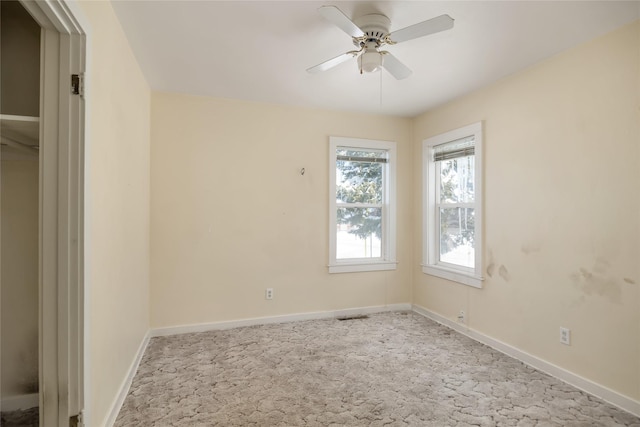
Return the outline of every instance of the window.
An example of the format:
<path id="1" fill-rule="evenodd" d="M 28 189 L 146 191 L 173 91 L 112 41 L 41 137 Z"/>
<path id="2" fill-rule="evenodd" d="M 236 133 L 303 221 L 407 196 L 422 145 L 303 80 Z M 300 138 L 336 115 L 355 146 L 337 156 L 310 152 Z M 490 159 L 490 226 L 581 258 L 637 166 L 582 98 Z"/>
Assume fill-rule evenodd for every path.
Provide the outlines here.
<path id="1" fill-rule="evenodd" d="M 395 164 L 396 146 L 395 142 L 335 137 L 330 137 L 330 240 L 329 273 L 337 273 L 382 270 L 392 270 L 396 268 L 395 255 Z"/>
<path id="2" fill-rule="evenodd" d="M 480 288 L 482 283 L 482 183 L 482 123 L 480 122 L 427 139 L 423 143 L 424 199 L 423 204 L 424 228 L 423 249 L 423 272 L 432 275 Z"/>

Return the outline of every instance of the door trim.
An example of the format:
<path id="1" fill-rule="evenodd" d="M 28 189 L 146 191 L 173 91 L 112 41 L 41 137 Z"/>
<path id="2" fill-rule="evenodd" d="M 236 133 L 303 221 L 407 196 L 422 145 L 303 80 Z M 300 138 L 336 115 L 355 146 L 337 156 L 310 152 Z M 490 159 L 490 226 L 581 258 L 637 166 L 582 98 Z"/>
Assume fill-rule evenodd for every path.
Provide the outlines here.
<path id="1" fill-rule="evenodd" d="M 83 97 L 71 94 L 71 74 L 84 74 L 86 66 L 86 24 L 81 25 L 77 5 L 60 0 L 20 1 L 42 28 L 41 38 L 40 137 L 40 202 L 39 225 L 40 353 L 39 371 L 40 379 L 40 426 L 69 426 L 69 416 L 82 414 L 86 404 L 87 378 L 85 374 L 87 365 L 87 340 L 85 268 L 84 190 L 85 102 Z"/>

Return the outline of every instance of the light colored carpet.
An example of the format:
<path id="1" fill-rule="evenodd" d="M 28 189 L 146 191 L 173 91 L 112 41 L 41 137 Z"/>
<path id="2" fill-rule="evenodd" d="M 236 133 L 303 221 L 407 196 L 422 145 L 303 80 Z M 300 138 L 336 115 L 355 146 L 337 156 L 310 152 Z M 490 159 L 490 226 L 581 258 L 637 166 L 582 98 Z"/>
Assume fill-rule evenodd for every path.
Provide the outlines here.
<path id="1" fill-rule="evenodd" d="M 640 419 L 414 313 L 383 313 L 351 321 L 321 320 L 241 328 L 229 330 L 155 338 L 151 340 L 115 426 L 501 426 L 640 426 Z"/>

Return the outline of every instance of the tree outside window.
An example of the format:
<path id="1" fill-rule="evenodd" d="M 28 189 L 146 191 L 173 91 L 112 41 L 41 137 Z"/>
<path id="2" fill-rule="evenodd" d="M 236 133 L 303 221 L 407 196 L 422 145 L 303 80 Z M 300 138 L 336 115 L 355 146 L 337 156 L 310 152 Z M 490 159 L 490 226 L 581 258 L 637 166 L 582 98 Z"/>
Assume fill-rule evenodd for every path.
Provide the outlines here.
<path id="1" fill-rule="evenodd" d="M 381 257 L 382 229 L 383 176 L 386 159 L 386 153 L 377 151 L 362 151 L 345 148 L 339 148 L 337 152 L 336 169 L 336 194 L 338 237 L 337 258 L 344 258 Z"/>

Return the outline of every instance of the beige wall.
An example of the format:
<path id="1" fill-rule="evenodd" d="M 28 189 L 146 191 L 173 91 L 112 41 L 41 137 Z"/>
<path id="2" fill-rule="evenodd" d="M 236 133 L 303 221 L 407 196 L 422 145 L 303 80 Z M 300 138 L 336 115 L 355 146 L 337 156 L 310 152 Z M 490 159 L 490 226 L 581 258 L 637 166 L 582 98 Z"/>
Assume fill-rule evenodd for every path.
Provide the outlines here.
<path id="1" fill-rule="evenodd" d="M 414 240 L 414 302 L 453 320 L 461 308 L 467 311 L 469 327 L 635 399 L 640 399 L 640 202 L 639 56 L 640 24 L 637 23 L 559 55 L 529 69 L 418 117 L 414 124 L 414 170 L 415 236 L 421 236 L 421 144 L 425 138 L 481 120 L 485 122 L 485 282 L 482 291 L 422 274 L 419 267 L 422 251 L 420 238 Z M 559 344 L 559 326 L 571 328 L 572 346 Z"/>
<path id="2" fill-rule="evenodd" d="M 88 290 L 90 294 L 90 304 L 87 308 L 90 319 L 90 355 L 89 426 L 103 425 L 139 347 L 149 327 L 149 281 L 150 91 L 109 2 L 81 2 L 80 6 L 90 24 L 87 105 L 88 110 L 87 159 L 87 248 Z"/>
<path id="3" fill-rule="evenodd" d="M 411 200 L 412 154 L 410 121 L 405 119 L 324 111 L 154 92 L 152 101 L 151 293 L 152 327 L 158 327 L 411 302 Z M 389 272 L 328 274 L 328 147 L 330 135 L 397 141 L 398 145 L 398 270 Z M 266 301 L 263 292 L 269 287 L 274 288 L 274 300 Z M 307 170 L 303 177 L 299 172 L 303 166 Z"/>
<path id="4" fill-rule="evenodd" d="M 1 231 L 1 276 L 0 280 L 1 304 L 1 359 L 0 376 L 2 380 L 0 394 L 3 398 L 38 393 L 38 212 L 38 190 L 39 176 L 37 156 L 28 157 L 9 153 L 3 147 L 2 154 L 0 188 L 1 199 L 0 203 Z"/>

